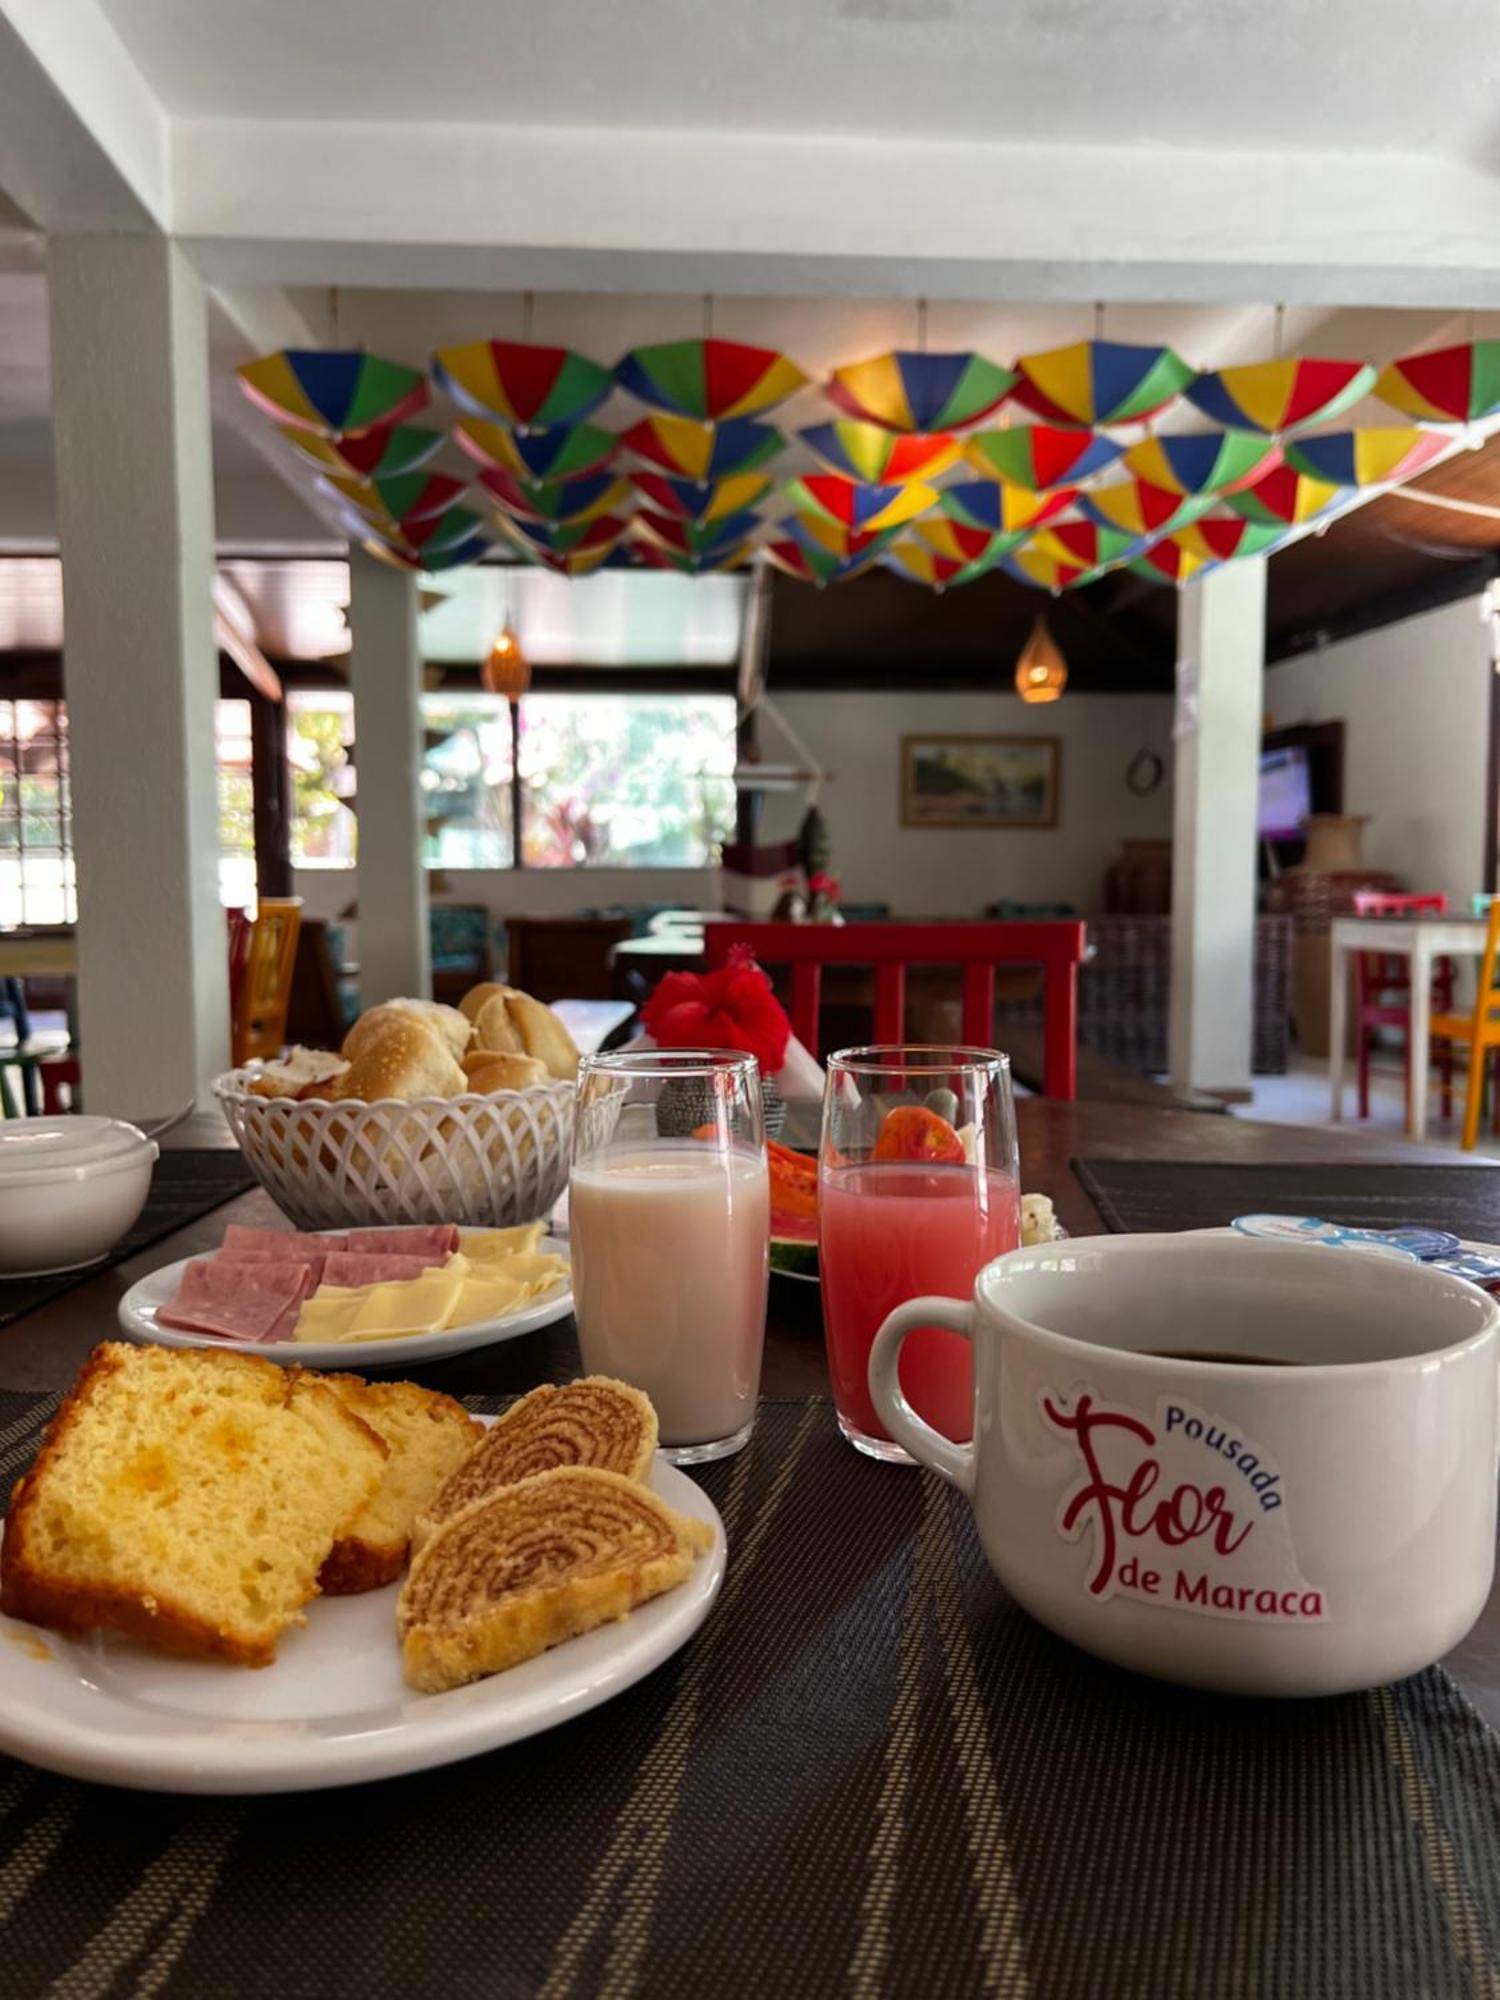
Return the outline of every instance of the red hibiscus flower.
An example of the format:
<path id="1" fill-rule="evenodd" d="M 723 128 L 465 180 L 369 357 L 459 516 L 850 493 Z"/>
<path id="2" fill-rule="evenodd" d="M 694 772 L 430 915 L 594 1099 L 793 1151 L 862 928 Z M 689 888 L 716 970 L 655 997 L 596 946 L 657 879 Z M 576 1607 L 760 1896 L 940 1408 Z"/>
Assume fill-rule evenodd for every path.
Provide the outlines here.
<path id="1" fill-rule="evenodd" d="M 660 1048 L 729 1048 L 754 1055 L 764 1075 L 774 1075 L 783 1065 L 790 1029 L 789 1019 L 772 991 L 770 979 L 746 951 L 740 950 L 724 968 L 706 974 L 666 973 L 642 1010 L 642 1024 Z"/>

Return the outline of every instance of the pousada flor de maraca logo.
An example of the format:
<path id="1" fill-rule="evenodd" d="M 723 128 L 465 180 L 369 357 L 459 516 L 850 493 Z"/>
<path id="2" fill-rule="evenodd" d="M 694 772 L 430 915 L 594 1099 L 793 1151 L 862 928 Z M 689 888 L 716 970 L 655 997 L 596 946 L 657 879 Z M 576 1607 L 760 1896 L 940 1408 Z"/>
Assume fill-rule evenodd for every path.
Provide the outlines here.
<path id="1" fill-rule="evenodd" d="M 1054 1433 L 1071 1441 L 1080 1459 L 1080 1474 L 1061 1497 L 1056 1527 L 1067 1541 L 1093 1538 L 1086 1591 L 1100 1601 L 1118 1596 L 1218 1617 L 1277 1622 L 1317 1623 L 1329 1617 L 1324 1590 L 1302 1578 L 1297 1564 L 1280 1471 L 1270 1456 L 1222 1420 L 1174 1396 L 1159 1399 L 1154 1422 L 1135 1410 L 1109 1404 L 1085 1386 L 1065 1398 L 1044 1389 L 1037 1398 L 1043 1422 Z"/>

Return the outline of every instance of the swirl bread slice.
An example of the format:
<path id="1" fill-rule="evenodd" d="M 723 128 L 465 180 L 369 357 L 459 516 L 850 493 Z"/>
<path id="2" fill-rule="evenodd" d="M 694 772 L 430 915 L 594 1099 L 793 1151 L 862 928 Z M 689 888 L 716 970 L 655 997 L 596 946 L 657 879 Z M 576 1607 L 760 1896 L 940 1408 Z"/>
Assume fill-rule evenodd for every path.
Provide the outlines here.
<path id="1" fill-rule="evenodd" d="M 97 1346 L 47 1430 L 38 1457 L 16 1491 L 0 1557 L 0 1607 L 10 1616 L 77 1633 L 105 1626 L 176 1653 L 259 1667 L 274 1660 L 278 1638 L 317 1592 L 319 1573 L 342 1529 L 375 1495 L 387 1462 L 387 1444 L 315 1376 L 240 1353 L 169 1349 L 108 1342 Z"/>
<path id="2" fill-rule="evenodd" d="M 617 1473 L 582 1467 L 557 1467 L 478 1499 L 447 1520 L 416 1556 L 396 1608 L 405 1679 L 418 1692 L 440 1692 L 509 1668 L 570 1638 L 627 1615 L 633 1608 L 687 1580 L 696 1559 L 713 1545 L 709 1526 L 675 1512 L 646 1487 Z"/>
<path id="3" fill-rule="evenodd" d="M 585 1466 L 612 1472 L 637 1482 L 647 1480 L 657 1446 L 657 1418 L 645 1394 L 613 1378 L 591 1375 L 565 1386 L 543 1385 L 520 1398 L 494 1424 L 471 1455 L 433 1497 L 413 1527 L 412 1546 L 418 1551 L 437 1528 L 475 1501 L 532 1476 L 562 1466 Z"/>
<path id="4" fill-rule="evenodd" d="M 390 1451 L 379 1487 L 361 1511 L 345 1525 L 320 1571 L 319 1584 L 325 1595 L 352 1595 L 393 1582 L 406 1564 L 414 1520 L 485 1436 L 485 1431 L 454 1398 L 405 1382 L 368 1382 L 353 1374 L 326 1374 L 321 1379 L 346 1406 L 384 1439 Z"/>

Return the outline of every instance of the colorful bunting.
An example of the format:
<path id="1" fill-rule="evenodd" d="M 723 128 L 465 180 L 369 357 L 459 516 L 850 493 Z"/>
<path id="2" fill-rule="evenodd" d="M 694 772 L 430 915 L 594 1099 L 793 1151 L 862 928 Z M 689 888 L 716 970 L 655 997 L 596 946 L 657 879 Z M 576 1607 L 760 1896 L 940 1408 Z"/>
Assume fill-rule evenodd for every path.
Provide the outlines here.
<path id="1" fill-rule="evenodd" d="M 1001 566 L 1007 574 L 1026 584 L 1055 592 L 1092 579 L 1090 573 L 1082 566 L 1063 559 L 1054 551 L 1027 546 L 1020 549 L 1005 558 Z"/>
<path id="2" fill-rule="evenodd" d="M 433 355 L 433 373 L 440 387 L 467 413 L 526 428 L 575 425 L 596 410 L 614 388 L 613 371 L 569 349 L 522 342 L 484 340 L 440 349 Z"/>
<path id="3" fill-rule="evenodd" d="M 624 516 L 601 515 L 587 520 L 541 523 L 502 517 L 501 523 L 507 533 L 522 546 L 548 554 L 559 555 L 595 550 L 606 551 L 618 542 L 631 524 Z"/>
<path id="4" fill-rule="evenodd" d="M 534 481 L 517 479 L 512 473 L 488 468 L 480 474 L 480 483 L 512 517 L 540 522 L 567 522 L 591 519 L 603 513 L 628 513 L 634 502 L 630 483 L 607 471 L 572 480 Z"/>
<path id="5" fill-rule="evenodd" d="M 786 440 L 775 427 L 740 418 L 711 426 L 681 417 L 659 415 L 641 421 L 623 433 L 619 442 L 638 457 L 672 475 L 703 483 L 760 470 L 784 450 Z"/>
<path id="6" fill-rule="evenodd" d="M 962 442 L 950 433 L 902 434 L 871 423 L 848 420 L 807 427 L 798 434 L 805 445 L 834 472 L 868 483 L 902 483 L 910 480 L 935 478 L 957 462 L 963 451 Z"/>
<path id="7" fill-rule="evenodd" d="M 660 472 L 638 472 L 631 475 L 631 485 L 662 513 L 689 520 L 714 521 L 755 508 L 771 489 L 772 480 L 767 476 L 750 473 L 704 483 L 670 477 Z"/>
<path id="8" fill-rule="evenodd" d="M 935 489 L 916 481 L 900 484 L 868 484 L 836 474 L 814 474 L 787 483 L 784 494 L 795 508 L 815 512 L 840 525 L 868 532 L 897 527 L 929 510 L 939 499 Z"/>
<path id="9" fill-rule="evenodd" d="M 1213 494 L 1245 487 L 1275 468 L 1281 459 L 1281 448 L 1260 433 L 1231 431 L 1169 435 L 1148 439 L 1131 447 L 1123 456 L 1129 472 L 1155 487 L 1182 495 Z"/>
<path id="10" fill-rule="evenodd" d="M 700 557 L 723 553 L 729 546 L 739 543 L 754 535 L 763 524 L 754 513 L 742 513 L 710 521 L 686 520 L 642 509 L 636 518 L 639 530 L 662 546 L 682 554 Z"/>
<path id="11" fill-rule="evenodd" d="M 1451 448 L 1451 438 L 1441 433 L 1409 427 L 1365 427 L 1337 433 L 1324 433 L 1287 443 L 1285 454 L 1288 465 L 1311 478 L 1343 487 L 1381 485 L 1408 479 Z"/>
<path id="12" fill-rule="evenodd" d="M 801 513 L 792 515 L 784 524 L 794 539 L 807 548 L 813 548 L 842 560 L 872 557 L 888 548 L 898 530 L 893 527 L 877 531 L 868 531 L 850 528 L 819 514 Z"/>
<path id="13" fill-rule="evenodd" d="M 424 550 L 420 555 L 375 535 L 363 540 L 362 546 L 367 554 L 390 567 L 408 571 L 437 572 L 459 567 L 478 561 L 492 545 L 484 536 L 476 534 L 451 546 L 438 550 Z"/>
<path id="14" fill-rule="evenodd" d="M 1139 550 L 1141 538 L 1093 521 L 1056 522 L 1039 531 L 1028 546 L 1032 552 L 1087 571 L 1104 568 L 1119 562 Z"/>
<path id="15" fill-rule="evenodd" d="M 1486 418 L 1500 410 L 1500 339 L 1477 339 L 1446 348 L 1403 357 L 1382 370 L 1375 384 L 1375 394 L 1394 408 L 1411 417 L 1437 422 L 1466 423 Z"/>
<path id="16" fill-rule="evenodd" d="M 752 559 L 756 552 L 755 540 L 748 538 L 702 555 L 671 549 L 652 539 L 642 539 L 629 545 L 632 564 L 647 568 L 672 570 L 684 574 L 693 575 L 720 572 L 740 567 Z"/>
<path id="17" fill-rule="evenodd" d="M 1185 390 L 1189 401 L 1212 421 L 1227 428 L 1243 427 L 1269 434 L 1285 433 L 1337 416 L 1364 397 L 1375 385 L 1376 371 L 1366 363 L 1293 357 L 1203 373 Z"/>
<path id="18" fill-rule="evenodd" d="M 415 472 L 391 478 L 363 481 L 343 476 L 324 475 L 318 483 L 372 521 L 390 523 L 404 528 L 409 523 L 444 513 L 465 492 L 467 481 L 446 475 Z"/>
<path id="19" fill-rule="evenodd" d="M 448 439 L 443 431 L 408 425 L 377 427 L 354 437 L 329 437 L 280 425 L 280 435 L 304 459 L 323 472 L 363 480 L 398 476 L 419 469 L 441 450 Z"/>
<path id="20" fill-rule="evenodd" d="M 1172 404 L 1194 379 L 1194 371 L 1167 346 L 1131 345 L 1102 340 L 1090 340 L 1019 359 L 1016 365 L 1022 379 L 1015 390 L 1015 400 L 1045 420 L 1063 424 L 1104 425 L 1144 421 Z"/>
<path id="21" fill-rule="evenodd" d="M 1155 582 L 1165 582 L 1180 585 L 1188 582 L 1213 560 L 1205 553 L 1199 552 L 1175 536 L 1165 536 L 1127 561 L 1126 566 L 1134 573 Z"/>
<path id="22" fill-rule="evenodd" d="M 968 427 L 996 411 L 1017 382 L 1015 372 L 972 352 L 941 353 L 893 351 L 835 370 L 825 389 L 829 400 L 852 417 L 894 431 L 924 434 Z"/>
<path id="23" fill-rule="evenodd" d="M 1117 462 L 1123 447 L 1086 429 L 1035 424 L 978 433 L 967 442 L 966 457 L 977 472 L 1038 492 L 1087 478 Z"/>
<path id="24" fill-rule="evenodd" d="M 1136 537 L 1164 535 L 1197 518 L 1215 504 L 1217 496 L 1210 494 L 1188 495 L 1164 489 L 1137 478 L 1095 488 L 1080 495 L 1077 504 L 1090 520 Z"/>
<path id="25" fill-rule="evenodd" d="M 1007 554 L 1025 539 L 1027 530 L 1010 533 L 993 533 L 942 515 L 919 520 L 912 524 L 910 536 L 937 554 L 962 566 Z"/>
<path id="26" fill-rule="evenodd" d="M 453 441 L 481 466 L 509 472 L 519 478 L 535 480 L 578 478 L 605 468 L 617 454 L 620 440 L 613 434 L 587 423 L 519 433 L 499 423 L 470 417 L 453 425 Z"/>
<path id="27" fill-rule="evenodd" d="M 422 372 L 360 350 L 338 351 L 285 350 L 245 364 L 236 370 L 244 392 L 250 400 L 279 423 L 329 436 L 347 437 L 399 424 L 425 407 L 431 394 Z"/>
<path id="28" fill-rule="evenodd" d="M 882 558 L 883 565 L 910 580 L 925 584 L 941 593 L 945 589 L 972 581 L 992 568 L 1001 558 L 998 550 L 988 558 L 969 562 L 940 554 L 922 543 L 897 540 Z"/>
<path id="29" fill-rule="evenodd" d="M 1062 488 L 1040 495 L 1002 480 L 984 479 L 953 484 L 939 493 L 939 504 L 944 514 L 965 525 L 990 533 L 1010 534 L 1034 528 L 1066 512 L 1078 498 L 1075 488 Z"/>
<path id="30" fill-rule="evenodd" d="M 765 545 L 764 552 L 768 562 L 797 580 L 820 585 L 850 581 L 870 568 L 879 552 L 878 548 L 855 557 L 839 557 L 814 543 L 808 544 L 794 538 L 772 540 Z"/>
<path id="31" fill-rule="evenodd" d="M 711 338 L 675 342 L 634 349 L 621 360 L 615 372 L 618 383 L 649 407 L 708 422 L 751 416 L 777 406 L 809 380 L 788 358 L 774 350 Z"/>
<path id="32" fill-rule="evenodd" d="M 1289 464 L 1284 464 L 1249 489 L 1223 496 L 1226 505 L 1249 520 L 1267 524 L 1298 525 L 1316 518 L 1347 494 L 1343 487 L 1301 475 Z"/>
<path id="33" fill-rule="evenodd" d="M 1264 523 L 1231 516 L 1204 517 L 1172 537 L 1187 549 L 1202 555 L 1205 560 L 1225 561 L 1271 553 L 1286 536 L 1285 524 Z"/>

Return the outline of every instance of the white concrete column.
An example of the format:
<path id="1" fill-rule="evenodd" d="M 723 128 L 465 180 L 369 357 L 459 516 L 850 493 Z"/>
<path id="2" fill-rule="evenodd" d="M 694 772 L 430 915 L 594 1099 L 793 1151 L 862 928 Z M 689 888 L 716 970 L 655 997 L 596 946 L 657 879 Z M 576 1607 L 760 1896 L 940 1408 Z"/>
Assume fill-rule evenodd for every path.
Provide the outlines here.
<path id="1" fill-rule="evenodd" d="M 52 238 L 48 250 L 54 443 L 65 602 L 64 673 L 69 713 L 73 827 L 78 869 L 79 1011 L 84 1099 L 88 1111 L 141 1117 L 167 1114 L 205 1093 L 206 1081 L 229 1064 L 227 933 L 219 898 L 214 718 L 219 676 L 212 613 L 214 533 L 206 312 L 203 287 L 177 247 L 155 234 Z"/>
<path id="2" fill-rule="evenodd" d="M 1179 592 L 1175 747 L 1172 942 L 1169 1049 L 1172 1081 L 1180 1087 L 1234 1093 L 1248 1090 L 1251 1076 L 1258 766 L 1263 713 L 1266 565 L 1263 558 L 1226 564 Z"/>
<path id="3" fill-rule="evenodd" d="M 393 996 L 427 996 L 430 986 L 428 899 L 422 853 L 426 817 L 420 782 L 423 740 L 420 700 L 422 664 L 418 638 L 418 582 L 415 575 L 397 571 L 351 549 L 349 625 L 352 633 L 351 684 L 353 688 L 357 811 L 360 995 L 363 1008 Z"/>

